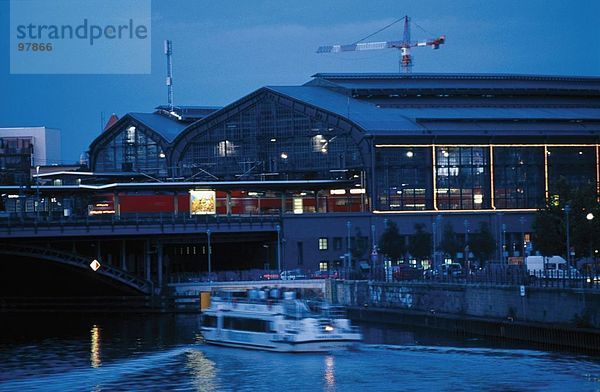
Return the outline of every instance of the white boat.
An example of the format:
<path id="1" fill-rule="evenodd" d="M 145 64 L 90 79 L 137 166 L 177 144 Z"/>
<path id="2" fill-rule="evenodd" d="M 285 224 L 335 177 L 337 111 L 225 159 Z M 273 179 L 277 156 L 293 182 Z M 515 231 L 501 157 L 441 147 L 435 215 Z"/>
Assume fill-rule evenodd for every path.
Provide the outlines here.
<path id="1" fill-rule="evenodd" d="M 268 294 L 264 291 L 250 290 L 245 298 L 234 297 L 230 293 L 211 298 L 211 306 L 202 313 L 202 333 L 205 343 L 234 347 L 281 352 L 324 352 L 356 348 L 362 340 L 362 335 L 358 327 L 352 326 L 349 320 L 343 317 L 339 311 L 323 302 L 318 302 L 320 306 L 296 299 L 293 292 L 284 293 L 284 299 L 278 299 L 278 290 L 271 290 Z"/>

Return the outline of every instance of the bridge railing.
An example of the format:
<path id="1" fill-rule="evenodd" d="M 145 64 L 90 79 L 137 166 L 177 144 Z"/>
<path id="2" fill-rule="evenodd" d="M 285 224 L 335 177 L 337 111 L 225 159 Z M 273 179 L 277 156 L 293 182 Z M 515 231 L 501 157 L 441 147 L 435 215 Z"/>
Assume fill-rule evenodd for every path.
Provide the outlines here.
<path id="1" fill-rule="evenodd" d="M 114 215 L 80 216 L 60 217 L 48 215 L 32 216 L 0 216 L 0 232 L 8 233 L 19 230 L 36 230 L 41 228 L 54 229 L 59 228 L 99 226 L 112 227 L 168 226 L 183 225 L 207 226 L 222 225 L 274 225 L 280 221 L 280 215 L 195 215 L 181 214 L 177 215 L 169 214 L 145 215 L 138 214 L 118 217 Z"/>

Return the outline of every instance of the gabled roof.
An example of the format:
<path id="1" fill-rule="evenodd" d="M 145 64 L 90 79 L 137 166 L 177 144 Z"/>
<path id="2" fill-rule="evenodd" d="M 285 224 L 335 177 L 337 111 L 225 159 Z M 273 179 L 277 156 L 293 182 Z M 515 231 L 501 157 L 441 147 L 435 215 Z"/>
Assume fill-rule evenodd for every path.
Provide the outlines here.
<path id="1" fill-rule="evenodd" d="M 177 137 L 177 135 L 189 124 L 170 117 L 155 113 L 128 113 L 129 116 L 138 121 L 162 136 L 169 143 Z"/>
<path id="2" fill-rule="evenodd" d="M 118 117 L 114 112 L 110 117 L 105 126 L 103 129 L 103 131 L 105 131 L 111 127 L 113 125 L 120 119 Z"/>
<path id="3" fill-rule="evenodd" d="M 350 120 L 355 123 L 368 133 L 376 130 L 393 131 L 398 130 L 423 132 L 425 129 L 410 118 L 406 117 L 394 110 L 387 110 L 381 109 L 371 102 L 355 99 L 340 93 L 324 88 L 308 86 L 270 86 L 267 88 L 275 92 L 323 109 Z"/>
<path id="4" fill-rule="evenodd" d="M 181 121 L 190 122 L 204 118 L 217 110 L 221 109 L 221 107 L 213 106 L 177 106 L 171 107 L 167 105 L 160 105 L 155 108 L 157 113 L 168 116 L 171 116 Z"/>

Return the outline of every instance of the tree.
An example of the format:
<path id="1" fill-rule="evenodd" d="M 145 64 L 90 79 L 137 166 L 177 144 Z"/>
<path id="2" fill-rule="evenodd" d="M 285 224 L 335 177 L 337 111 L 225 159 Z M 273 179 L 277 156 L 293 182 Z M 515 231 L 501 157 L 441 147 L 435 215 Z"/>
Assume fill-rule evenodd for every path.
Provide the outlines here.
<path id="1" fill-rule="evenodd" d="M 356 227 L 355 234 L 351 241 L 351 251 L 353 260 L 359 260 L 363 258 L 368 249 L 368 237 L 363 236 L 360 227 Z"/>
<path id="2" fill-rule="evenodd" d="M 461 250 L 461 246 L 457 240 L 456 235 L 450 222 L 444 224 L 444 227 L 441 240 L 438 249 L 444 253 L 447 256 L 453 259 L 455 258 L 457 253 Z"/>
<path id="3" fill-rule="evenodd" d="M 545 207 L 537 211 L 533 224 L 533 238 L 535 245 L 535 249 L 545 256 L 558 255 L 566 255 L 566 226 L 567 226 L 565 209 L 566 205 L 570 206 L 569 218 L 570 244 L 575 251 L 577 257 L 588 257 L 600 244 L 600 206 L 598 202 L 598 195 L 596 189 L 592 186 L 571 189 L 562 177 L 555 187 L 556 191 L 547 202 Z M 593 215 L 593 219 L 587 220 L 588 213 Z"/>
<path id="4" fill-rule="evenodd" d="M 547 205 L 544 209 L 538 210 L 535 216 L 532 227 L 533 229 L 533 240 L 535 245 L 535 249 L 540 252 L 543 256 L 547 256 L 564 254 L 565 246 L 565 226 L 563 222 L 561 209 L 556 206 Z"/>
<path id="5" fill-rule="evenodd" d="M 571 245 L 575 251 L 576 257 L 579 258 L 593 256 L 593 250 L 598 248 L 600 244 L 600 205 L 598 202 L 596 191 L 593 187 L 587 187 L 578 190 L 572 193 L 570 203 L 572 209 L 570 215 L 569 220 L 571 233 Z M 587 218 L 588 213 L 592 213 L 592 219 Z"/>
<path id="6" fill-rule="evenodd" d="M 389 221 L 387 225 L 385 230 L 381 236 L 379 240 L 379 248 L 381 253 L 391 260 L 396 261 L 402 257 L 405 253 L 405 249 L 404 245 L 403 238 L 399 233 L 397 225 L 393 221 Z"/>
<path id="7" fill-rule="evenodd" d="M 418 261 L 428 258 L 432 252 L 431 233 L 425 232 L 425 225 L 421 224 L 415 224 L 414 228 L 415 232 L 410 236 L 409 245 L 409 253 Z"/>
<path id="8" fill-rule="evenodd" d="M 480 222 L 479 228 L 478 232 L 472 234 L 470 238 L 469 245 L 470 249 L 478 260 L 481 266 L 491 259 L 491 257 L 496 249 L 496 242 L 490 230 L 489 225 L 485 222 Z"/>

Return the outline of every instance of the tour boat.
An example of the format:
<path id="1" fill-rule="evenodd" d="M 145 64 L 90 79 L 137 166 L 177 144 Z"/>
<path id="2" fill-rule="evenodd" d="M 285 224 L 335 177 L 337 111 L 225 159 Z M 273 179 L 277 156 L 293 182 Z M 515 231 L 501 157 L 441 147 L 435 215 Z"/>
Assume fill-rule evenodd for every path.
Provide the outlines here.
<path id="1" fill-rule="evenodd" d="M 225 346 L 281 352 L 324 352 L 356 348 L 362 340 L 362 335 L 358 327 L 352 326 L 349 320 L 342 315 L 338 308 L 330 306 L 324 302 L 309 302 L 296 299 L 294 292 L 286 292 L 281 300 L 278 289 L 267 291 L 250 290 L 245 298 L 234 297 L 231 293 L 221 294 L 212 298 L 210 307 L 202 313 L 202 334 L 206 343 Z"/>

